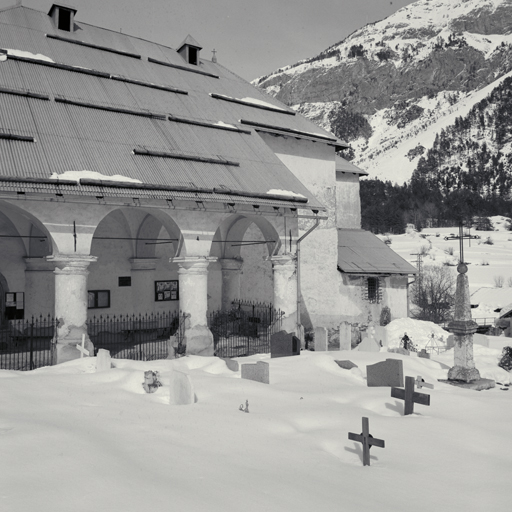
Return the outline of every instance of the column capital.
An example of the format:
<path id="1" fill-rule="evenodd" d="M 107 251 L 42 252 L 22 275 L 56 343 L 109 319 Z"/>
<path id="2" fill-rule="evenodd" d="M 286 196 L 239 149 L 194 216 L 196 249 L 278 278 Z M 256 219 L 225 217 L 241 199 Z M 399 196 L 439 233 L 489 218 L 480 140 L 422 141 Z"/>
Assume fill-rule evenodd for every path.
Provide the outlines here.
<path id="1" fill-rule="evenodd" d="M 55 263 L 56 268 L 54 272 L 57 274 L 87 274 L 88 272 L 87 268 L 92 263 L 96 262 L 98 258 L 96 256 L 79 254 L 56 254 L 47 257 L 47 261 Z"/>
<path id="2" fill-rule="evenodd" d="M 229 258 L 220 258 L 219 261 L 221 265 L 221 268 L 224 272 L 224 270 L 231 271 L 240 271 L 243 265 L 243 260 L 241 259 Z"/>
<path id="3" fill-rule="evenodd" d="M 55 263 L 52 261 L 48 261 L 46 257 L 39 257 L 35 258 L 31 257 L 24 258 L 26 266 L 26 271 L 54 271 L 55 267 Z"/>
<path id="4" fill-rule="evenodd" d="M 274 269 L 281 267 L 291 266 L 295 267 L 297 259 L 294 254 L 286 254 L 282 255 L 273 256 L 269 258 L 272 263 Z"/>
<path id="5" fill-rule="evenodd" d="M 131 264 L 131 271 L 146 270 L 155 270 L 157 265 L 161 258 L 130 258 L 129 260 Z"/>
<path id="6" fill-rule="evenodd" d="M 172 262 L 178 264 L 179 268 L 178 273 L 207 273 L 207 269 L 209 264 L 218 260 L 216 257 L 199 257 L 191 256 L 189 257 L 179 257 L 170 259 Z"/>

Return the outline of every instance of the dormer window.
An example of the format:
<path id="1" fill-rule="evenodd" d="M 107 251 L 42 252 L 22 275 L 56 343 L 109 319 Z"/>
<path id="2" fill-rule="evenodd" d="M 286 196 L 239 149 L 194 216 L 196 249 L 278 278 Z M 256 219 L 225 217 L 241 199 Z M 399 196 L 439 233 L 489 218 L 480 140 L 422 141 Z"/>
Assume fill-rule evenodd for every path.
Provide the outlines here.
<path id="1" fill-rule="evenodd" d="M 60 30 L 68 32 L 73 32 L 74 26 L 74 17 L 77 11 L 75 8 L 68 6 L 63 5 L 53 4 L 48 14 L 53 20 L 57 28 Z"/>
<path id="2" fill-rule="evenodd" d="M 180 46 L 177 51 L 185 60 L 188 64 L 197 65 L 200 63 L 199 54 L 202 47 L 196 42 L 192 36 L 188 35 L 184 42 Z"/>

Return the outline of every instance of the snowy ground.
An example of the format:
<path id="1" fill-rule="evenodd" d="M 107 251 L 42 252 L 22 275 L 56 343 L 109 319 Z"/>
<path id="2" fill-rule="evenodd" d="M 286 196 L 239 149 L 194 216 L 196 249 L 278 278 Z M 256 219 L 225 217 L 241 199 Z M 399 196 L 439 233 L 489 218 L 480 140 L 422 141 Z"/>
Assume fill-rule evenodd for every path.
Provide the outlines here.
<path id="1" fill-rule="evenodd" d="M 496 286 L 496 281 L 502 278 L 502 289 L 510 289 L 510 303 L 512 303 L 512 232 L 507 230 L 506 217 L 495 216 L 490 218 L 494 227 L 494 231 L 477 231 L 471 228 L 470 235 L 480 235 L 480 239 L 464 240 L 464 259 L 469 265 L 468 276 L 471 294 L 482 288 L 492 288 Z M 449 265 L 455 276 L 459 255 L 459 240 L 444 240 L 451 234 L 458 234 L 458 227 L 426 229 L 419 233 L 414 231 L 401 235 L 389 235 L 391 242 L 390 248 L 412 264 L 416 266 L 417 262 L 417 253 L 424 252 L 422 259 L 423 265 Z M 490 300 L 487 304 L 481 304 L 478 309 L 472 311 L 473 318 L 495 317 L 500 315 L 494 311 L 497 305 L 494 301 Z M 504 293 L 500 292 L 499 297 L 502 302 Z M 489 238 L 492 244 L 485 243 Z M 380 236 L 381 240 L 388 237 Z"/>
<path id="2" fill-rule="evenodd" d="M 270 364 L 270 385 L 240 379 L 240 372 L 231 372 L 222 359 L 192 356 L 179 359 L 148 362 L 116 360 L 113 370 L 96 374 L 94 357 L 28 372 L 0 371 L 0 454 L 0 509 L 11 512 L 49 511 L 54 512 L 139 512 L 143 510 L 293 512 L 319 511 L 390 512 L 412 510 L 416 512 L 505 510 L 509 507 L 512 454 L 509 448 L 512 419 L 512 391 L 502 385 L 480 392 L 462 389 L 441 383 L 454 359 L 451 351 L 430 360 L 386 352 L 384 347 L 380 353 L 303 351 L 300 356 L 270 359 L 268 354 L 238 359 L 243 363 L 265 360 Z M 366 384 L 366 366 L 391 357 L 404 360 L 404 375 L 421 376 L 436 387 L 427 391 L 431 396 L 431 407 L 416 405 L 414 415 L 403 416 L 403 402 L 390 397 L 390 388 L 369 388 Z M 510 382 L 510 374 L 496 366 L 505 338 L 491 339 L 491 348 L 475 346 L 475 361 L 483 377 L 494 378 L 504 384 Z M 189 372 L 198 399 L 194 405 L 169 405 L 169 381 L 172 368 Z M 360 433 L 362 416 L 369 417 L 371 435 L 386 442 L 385 448 L 371 448 L 371 467 L 363 467 L 361 445 L 348 440 L 348 432 Z M 155 394 L 146 394 L 141 386 L 145 369 L 160 371 L 163 385 Z M 424 327 L 407 325 L 409 335 L 418 343 L 424 338 Z M 351 360 L 359 367 L 344 371 L 334 360 Z M 396 320 L 390 329 L 404 329 L 406 320 Z M 248 399 L 249 415 L 238 410 Z"/>

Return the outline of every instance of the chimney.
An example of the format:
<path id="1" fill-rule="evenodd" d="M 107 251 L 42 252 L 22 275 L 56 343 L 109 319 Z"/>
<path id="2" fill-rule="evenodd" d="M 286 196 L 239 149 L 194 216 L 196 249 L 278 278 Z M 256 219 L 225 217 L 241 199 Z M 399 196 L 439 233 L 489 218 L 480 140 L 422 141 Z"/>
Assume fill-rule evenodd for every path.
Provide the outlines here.
<path id="1" fill-rule="evenodd" d="M 56 27 L 60 30 L 70 32 L 74 32 L 74 17 L 77 11 L 78 10 L 73 7 L 61 4 L 53 4 L 48 14 L 53 20 Z"/>

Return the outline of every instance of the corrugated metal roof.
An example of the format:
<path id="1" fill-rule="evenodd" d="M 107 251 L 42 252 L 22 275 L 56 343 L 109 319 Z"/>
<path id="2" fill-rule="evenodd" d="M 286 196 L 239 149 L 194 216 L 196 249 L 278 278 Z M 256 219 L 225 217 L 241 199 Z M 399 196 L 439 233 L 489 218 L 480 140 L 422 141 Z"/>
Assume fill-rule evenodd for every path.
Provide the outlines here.
<path id="1" fill-rule="evenodd" d="M 369 173 L 356 166 L 349 161 L 337 155 L 335 159 L 336 163 L 336 171 L 346 172 L 350 172 L 355 174 L 364 175 L 368 175 Z"/>
<path id="2" fill-rule="evenodd" d="M 417 274 L 416 268 L 401 257 L 391 249 L 377 237 L 368 231 L 353 229 L 338 229 L 338 266 L 341 271 L 346 273 L 365 274 Z"/>
<path id="3" fill-rule="evenodd" d="M 273 153 L 251 127 L 251 135 L 156 119 L 55 102 L 55 97 L 107 107 L 172 115 L 214 124 L 220 122 L 238 126 L 241 118 L 248 117 L 256 122 L 284 127 L 297 131 L 321 133 L 333 137 L 300 115 L 284 115 L 278 111 L 267 111 L 244 104 L 216 100 L 209 95 L 215 93 L 239 99 L 250 98 L 266 102 L 280 109 L 289 109 L 216 63 L 203 60 L 199 68 L 190 65 L 173 49 L 116 32 L 84 24 L 75 19 L 81 30 L 70 33 L 57 30 L 47 14 L 23 7 L 0 11 L 0 47 L 43 55 L 65 65 L 94 69 L 107 74 L 102 77 L 48 66 L 41 63 L 10 59 L 0 64 L 0 87 L 27 90 L 50 96 L 50 101 L 0 93 L 0 129 L 36 138 L 30 148 L 22 142 L 1 140 L 1 174 L 45 178 L 54 172 L 61 173 L 67 170 L 92 170 L 107 175 L 119 174 L 149 183 L 173 184 L 191 182 L 199 187 L 214 188 L 222 187 L 261 194 L 270 189 L 280 189 L 304 195 L 309 199 L 307 208 L 324 209 L 316 199 Z M 133 155 L 132 150 L 139 147 L 159 152 L 177 152 L 205 158 L 220 158 L 241 163 L 239 168 L 201 162 L 171 161 L 165 158 Z M 188 91 L 188 96 L 111 79 L 110 74 Z M 140 54 L 140 59 L 50 37 L 45 34 L 61 36 L 121 52 Z M 148 57 L 186 68 L 202 70 L 220 77 L 214 78 L 149 62 Z"/>

